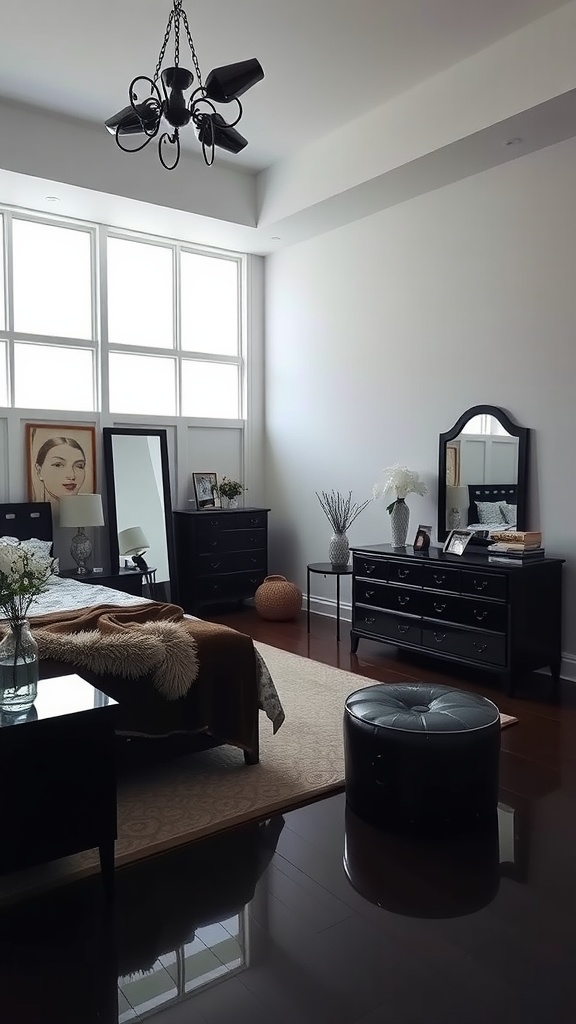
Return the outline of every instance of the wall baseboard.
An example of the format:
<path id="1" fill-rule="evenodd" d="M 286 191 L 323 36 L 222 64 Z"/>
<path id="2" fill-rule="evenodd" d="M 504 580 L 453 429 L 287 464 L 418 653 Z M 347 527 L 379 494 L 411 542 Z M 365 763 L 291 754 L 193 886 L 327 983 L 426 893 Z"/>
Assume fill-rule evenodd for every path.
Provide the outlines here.
<path id="1" fill-rule="evenodd" d="M 336 603 L 335 599 L 313 597 L 311 594 L 310 601 L 310 612 L 328 617 L 336 619 Z M 561 674 L 562 679 L 576 683 L 576 655 L 567 652 L 563 652 Z M 351 622 L 351 604 L 348 602 L 340 602 L 340 623 Z M 539 673 L 549 675 L 549 670 L 545 668 L 538 671 Z M 306 599 L 304 596 L 302 606 L 303 610 L 306 611 Z"/>

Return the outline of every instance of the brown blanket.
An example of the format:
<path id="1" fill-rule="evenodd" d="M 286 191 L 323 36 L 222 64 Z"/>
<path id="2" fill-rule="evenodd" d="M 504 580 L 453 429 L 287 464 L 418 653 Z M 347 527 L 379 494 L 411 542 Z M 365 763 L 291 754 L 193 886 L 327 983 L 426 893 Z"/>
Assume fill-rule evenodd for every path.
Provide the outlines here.
<path id="1" fill-rule="evenodd" d="M 164 697 L 172 701 L 185 696 L 197 678 L 201 667 L 208 669 L 217 647 L 220 660 L 223 655 L 229 660 L 230 670 L 249 666 L 254 672 L 254 649 L 250 638 L 230 628 L 213 623 L 185 618 L 182 607 L 170 604 L 153 603 L 124 607 L 101 605 L 70 611 L 57 612 L 30 618 L 31 627 L 39 646 L 40 658 L 66 662 L 102 675 L 110 674 L 128 679 L 135 679 L 146 676 Z"/>

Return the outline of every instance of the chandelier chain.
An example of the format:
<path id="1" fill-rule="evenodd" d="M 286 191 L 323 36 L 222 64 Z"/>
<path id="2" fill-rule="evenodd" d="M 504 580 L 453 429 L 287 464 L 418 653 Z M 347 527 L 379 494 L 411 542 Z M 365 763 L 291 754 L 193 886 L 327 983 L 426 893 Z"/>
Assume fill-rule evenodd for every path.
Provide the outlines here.
<path id="1" fill-rule="evenodd" d="M 180 18 L 182 13 L 180 4 L 175 2 L 175 9 L 176 13 L 174 19 L 174 32 L 175 36 L 174 53 L 174 66 L 179 67 L 180 37 Z"/>
<path id="2" fill-rule="evenodd" d="M 153 79 L 154 83 L 158 80 L 166 49 L 170 37 L 173 21 L 174 23 L 174 10 L 171 10 L 167 24 L 165 34 L 154 73 Z"/>
<path id="3" fill-rule="evenodd" d="M 193 62 L 198 84 L 202 89 L 204 88 L 202 80 L 202 76 L 194 44 L 190 30 L 186 12 L 180 7 L 181 18 L 184 24 Z"/>

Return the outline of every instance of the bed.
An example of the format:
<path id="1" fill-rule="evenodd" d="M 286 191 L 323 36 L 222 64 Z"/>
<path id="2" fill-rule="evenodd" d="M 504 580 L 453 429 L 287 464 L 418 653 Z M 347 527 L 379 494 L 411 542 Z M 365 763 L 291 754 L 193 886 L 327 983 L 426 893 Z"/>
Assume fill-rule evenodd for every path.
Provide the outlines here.
<path id="1" fill-rule="evenodd" d="M 181 609 L 92 584 L 54 575 L 47 591 L 33 602 L 29 614 L 32 629 L 40 643 L 42 677 L 49 677 L 77 672 L 117 702 L 117 732 L 119 736 L 140 741 L 153 739 L 173 744 L 176 749 L 190 751 L 225 743 L 242 748 L 247 764 L 257 763 L 259 756 L 259 711 L 263 709 L 275 733 L 284 721 L 284 712 L 274 684 L 263 660 L 250 638 L 236 631 L 185 615 Z M 77 636 L 60 635 L 58 641 L 71 640 L 62 651 L 63 660 L 42 654 L 53 649 L 52 638 L 47 636 L 51 629 L 60 634 L 72 623 L 73 629 L 82 630 L 82 621 L 100 617 L 101 609 L 103 618 L 124 623 L 141 618 L 182 619 L 182 628 L 193 636 L 198 655 L 198 674 L 186 691 L 168 697 L 152 672 L 130 678 L 118 671 L 87 668 L 85 662 L 74 662 L 75 654 L 70 651 Z M 52 509 L 49 503 L 0 503 L 0 535 L 25 540 L 32 538 L 52 542 Z"/>
<path id="2" fill-rule="evenodd" d="M 517 484 L 468 484 L 469 497 L 466 529 L 470 532 L 484 536 L 489 536 L 494 532 L 512 531 L 516 529 L 516 520 L 511 511 L 508 511 L 508 519 L 503 513 L 498 520 L 487 522 L 480 521 L 478 507 L 478 503 L 484 503 L 494 507 L 494 515 L 497 511 L 501 512 L 504 504 L 508 510 L 517 509 Z"/>

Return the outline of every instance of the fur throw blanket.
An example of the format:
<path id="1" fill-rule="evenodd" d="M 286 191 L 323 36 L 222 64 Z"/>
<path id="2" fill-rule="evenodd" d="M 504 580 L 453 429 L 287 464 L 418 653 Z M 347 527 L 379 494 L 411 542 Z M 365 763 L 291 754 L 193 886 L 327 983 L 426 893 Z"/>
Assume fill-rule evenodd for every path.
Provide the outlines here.
<path id="1" fill-rule="evenodd" d="M 186 618 L 182 608 L 172 604 L 153 603 L 126 607 L 100 605 L 73 611 L 58 612 L 30 618 L 31 629 L 39 647 L 40 658 L 66 662 L 92 671 L 99 675 L 110 674 L 132 679 L 149 676 L 153 684 L 166 699 L 175 700 L 186 695 L 199 673 L 199 660 L 197 634 L 203 634 L 205 625 L 221 631 L 227 628 Z"/>

